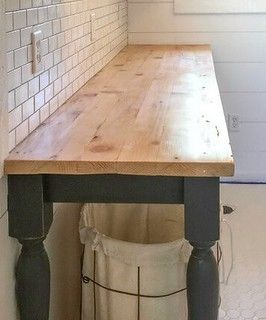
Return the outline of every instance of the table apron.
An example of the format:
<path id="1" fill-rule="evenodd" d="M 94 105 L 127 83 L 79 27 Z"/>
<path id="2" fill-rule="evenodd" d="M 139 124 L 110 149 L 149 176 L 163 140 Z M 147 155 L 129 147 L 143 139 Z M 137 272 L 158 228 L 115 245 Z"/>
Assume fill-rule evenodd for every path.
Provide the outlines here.
<path id="1" fill-rule="evenodd" d="M 143 176 L 111 174 L 107 175 L 8 175 L 8 182 L 9 235 L 19 239 L 38 239 L 46 236 L 52 222 L 53 208 L 52 203 L 139 203 L 162 204 L 185 204 L 185 230 L 186 238 L 190 241 L 215 241 L 219 239 L 219 178 L 199 178 L 156 176 Z"/>
<path id="2" fill-rule="evenodd" d="M 184 203 L 184 179 L 175 177 L 150 176 L 118 175 L 110 174 L 108 175 L 83 175 L 79 176 L 71 175 L 48 175 L 44 177 L 46 201 L 51 202 L 70 202 L 93 203 L 154 203 L 171 204 Z"/>

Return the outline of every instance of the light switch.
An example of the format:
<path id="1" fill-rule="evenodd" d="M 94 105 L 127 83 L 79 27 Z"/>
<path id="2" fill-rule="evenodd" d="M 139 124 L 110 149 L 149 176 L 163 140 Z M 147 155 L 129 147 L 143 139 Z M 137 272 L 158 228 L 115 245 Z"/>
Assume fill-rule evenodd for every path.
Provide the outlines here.
<path id="1" fill-rule="evenodd" d="M 34 74 L 39 72 L 43 70 L 43 66 L 42 59 L 43 58 L 42 53 L 42 43 L 43 35 L 41 30 L 39 30 L 32 33 L 32 50 L 33 64 L 32 69 Z"/>

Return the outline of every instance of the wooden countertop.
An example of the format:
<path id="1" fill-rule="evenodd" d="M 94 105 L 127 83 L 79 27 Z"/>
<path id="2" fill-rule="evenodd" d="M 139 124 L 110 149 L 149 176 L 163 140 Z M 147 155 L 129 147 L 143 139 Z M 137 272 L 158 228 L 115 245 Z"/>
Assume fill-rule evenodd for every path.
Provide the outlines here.
<path id="1" fill-rule="evenodd" d="M 98 74 L 94 77 L 61 108 L 11 152 L 5 163 L 5 174 L 103 174 L 107 173 L 172 176 L 233 176 L 234 164 L 214 69 L 210 46 L 128 46 Z"/>

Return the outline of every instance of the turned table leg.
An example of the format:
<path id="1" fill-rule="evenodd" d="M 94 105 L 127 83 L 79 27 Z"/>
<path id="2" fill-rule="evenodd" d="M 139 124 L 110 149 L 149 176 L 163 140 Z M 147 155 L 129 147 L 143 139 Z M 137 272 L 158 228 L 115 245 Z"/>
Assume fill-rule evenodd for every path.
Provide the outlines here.
<path id="1" fill-rule="evenodd" d="M 187 178 L 185 181 L 184 197 L 185 207 L 185 219 L 186 239 L 193 245 L 193 250 L 189 261 L 187 273 L 187 288 L 188 310 L 188 320 L 218 320 L 219 296 L 219 283 L 218 266 L 211 248 L 219 238 L 219 179 L 213 178 Z"/>
<path id="2" fill-rule="evenodd" d="M 30 320 L 28 319 L 37 320 L 49 320 L 50 290 L 50 271 L 49 260 L 42 241 L 42 240 L 31 240 L 19 241 L 22 245 L 21 254 L 18 261 L 16 269 L 16 285 L 17 301 L 20 312 L 20 316 L 22 320 Z"/>
<path id="3" fill-rule="evenodd" d="M 219 286 L 219 278 L 216 260 L 210 247 L 215 243 L 191 243 L 194 248 L 188 265 L 187 277 L 188 295 L 189 319 L 198 320 L 216 320 L 218 317 Z"/>
<path id="4" fill-rule="evenodd" d="M 9 235 L 18 239 L 22 246 L 21 253 L 16 268 L 16 288 L 17 302 L 21 320 L 49 320 L 50 291 L 50 273 L 49 260 L 43 243 L 52 222 L 53 209 L 51 203 L 45 202 L 45 189 L 44 178 L 41 176 L 8 176 L 8 199 L 9 221 Z"/>

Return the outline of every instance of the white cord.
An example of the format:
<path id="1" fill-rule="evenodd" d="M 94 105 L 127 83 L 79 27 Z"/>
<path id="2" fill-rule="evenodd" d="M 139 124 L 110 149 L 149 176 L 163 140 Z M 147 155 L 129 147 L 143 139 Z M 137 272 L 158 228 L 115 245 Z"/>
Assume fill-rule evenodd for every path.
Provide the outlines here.
<path id="1" fill-rule="evenodd" d="M 232 229 L 230 225 L 227 221 L 226 219 L 222 218 L 221 221 L 223 223 L 226 225 L 229 231 L 230 237 L 230 243 L 231 259 L 231 263 L 228 274 L 225 277 L 225 270 L 224 259 L 222 256 L 222 271 L 223 279 L 222 283 L 228 285 L 229 280 L 231 275 L 234 268 L 234 259 L 233 242 L 233 234 Z"/>

